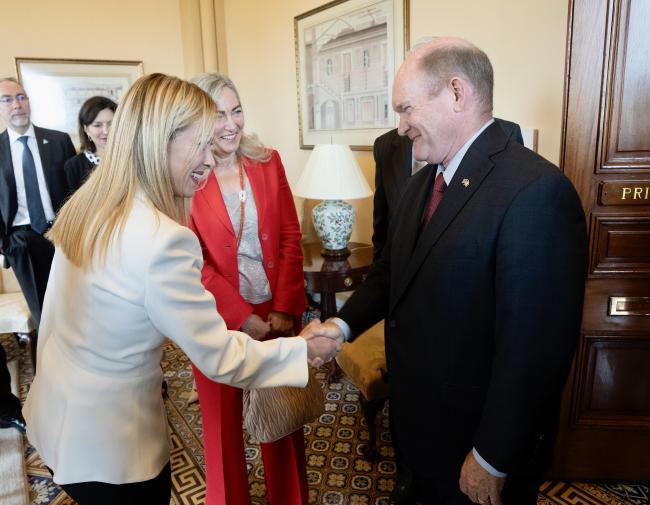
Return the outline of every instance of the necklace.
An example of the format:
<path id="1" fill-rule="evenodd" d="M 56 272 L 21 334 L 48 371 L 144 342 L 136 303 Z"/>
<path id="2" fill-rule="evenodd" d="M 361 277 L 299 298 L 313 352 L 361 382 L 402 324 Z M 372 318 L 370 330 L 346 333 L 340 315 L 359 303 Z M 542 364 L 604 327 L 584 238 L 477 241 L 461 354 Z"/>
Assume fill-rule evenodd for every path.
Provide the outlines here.
<path id="1" fill-rule="evenodd" d="M 245 218 L 246 197 L 247 197 L 245 189 L 244 172 L 243 167 L 240 161 L 238 163 L 239 175 L 240 189 L 238 193 L 240 204 L 240 217 L 239 228 L 237 236 L 237 247 L 238 249 L 242 238 Z"/>

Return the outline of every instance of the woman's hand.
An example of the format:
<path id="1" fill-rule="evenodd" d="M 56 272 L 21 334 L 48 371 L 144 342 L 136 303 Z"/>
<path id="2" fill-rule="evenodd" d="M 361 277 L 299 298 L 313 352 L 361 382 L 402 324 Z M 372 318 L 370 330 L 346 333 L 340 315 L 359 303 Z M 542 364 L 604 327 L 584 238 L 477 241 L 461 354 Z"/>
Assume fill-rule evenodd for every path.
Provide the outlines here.
<path id="1" fill-rule="evenodd" d="M 294 327 L 294 319 L 292 315 L 281 312 L 271 311 L 268 317 L 268 321 L 270 325 L 271 330 L 275 332 L 280 332 L 289 334 Z"/>
<path id="2" fill-rule="evenodd" d="M 252 338 L 256 340 L 262 340 L 267 334 L 270 331 L 271 327 L 269 323 L 262 320 L 259 316 L 255 314 L 251 314 L 244 322 L 241 327 L 241 330 L 246 333 Z"/>
<path id="3" fill-rule="evenodd" d="M 335 339 L 324 336 L 303 336 L 307 342 L 308 354 L 308 363 L 313 367 L 317 368 L 330 361 L 336 356 L 341 349 L 341 344 Z"/>

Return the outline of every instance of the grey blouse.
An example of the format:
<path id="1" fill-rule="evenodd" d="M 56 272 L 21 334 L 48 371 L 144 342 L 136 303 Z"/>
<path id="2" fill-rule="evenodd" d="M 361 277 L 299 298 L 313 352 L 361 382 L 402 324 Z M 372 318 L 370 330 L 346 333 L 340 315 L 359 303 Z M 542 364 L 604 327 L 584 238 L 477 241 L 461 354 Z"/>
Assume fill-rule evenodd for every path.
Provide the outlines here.
<path id="1" fill-rule="evenodd" d="M 258 217 L 256 205 L 249 181 L 246 176 L 245 183 L 246 200 L 245 205 L 245 216 L 242 236 L 238 251 L 239 291 L 241 296 L 248 302 L 252 304 L 259 304 L 270 300 L 272 296 L 268 279 L 263 266 L 263 258 L 258 229 Z M 239 191 L 222 194 L 235 234 L 237 236 L 240 226 L 240 208 Z"/>

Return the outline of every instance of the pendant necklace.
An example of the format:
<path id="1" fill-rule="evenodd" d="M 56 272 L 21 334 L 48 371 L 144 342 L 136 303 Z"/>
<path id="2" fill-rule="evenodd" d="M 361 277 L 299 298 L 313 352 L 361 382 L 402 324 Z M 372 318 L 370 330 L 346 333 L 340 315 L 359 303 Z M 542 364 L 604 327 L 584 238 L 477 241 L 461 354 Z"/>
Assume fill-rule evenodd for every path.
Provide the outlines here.
<path id="1" fill-rule="evenodd" d="M 238 160 L 240 189 L 238 193 L 238 197 L 240 202 L 240 219 L 239 228 L 237 236 L 237 247 L 238 249 L 242 238 L 245 218 L 245 213 L 246 201 L 247 197 L 245 189 L 244 172 L 243 167 L 241 161 Z"/>

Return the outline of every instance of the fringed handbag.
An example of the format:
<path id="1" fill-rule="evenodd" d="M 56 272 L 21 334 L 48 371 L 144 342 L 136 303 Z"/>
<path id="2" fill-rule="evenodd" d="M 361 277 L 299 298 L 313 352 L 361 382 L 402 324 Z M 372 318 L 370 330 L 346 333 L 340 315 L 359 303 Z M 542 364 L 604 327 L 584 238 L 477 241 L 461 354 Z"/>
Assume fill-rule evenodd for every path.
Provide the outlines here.
<path id="1" fill-rule="evenodd" d="M 296 431 L 322 414 L 324 407 L 324 395 L 320 382 L 316 377 L 316 369 L 310 367 L 308 384 L 303 388 L 286 386 L 271 388 L 245 390 L 243 397 L 243 413 L 244 425 L 249 434 L 260 442 L 265 443 L 276 441 Z"/>

